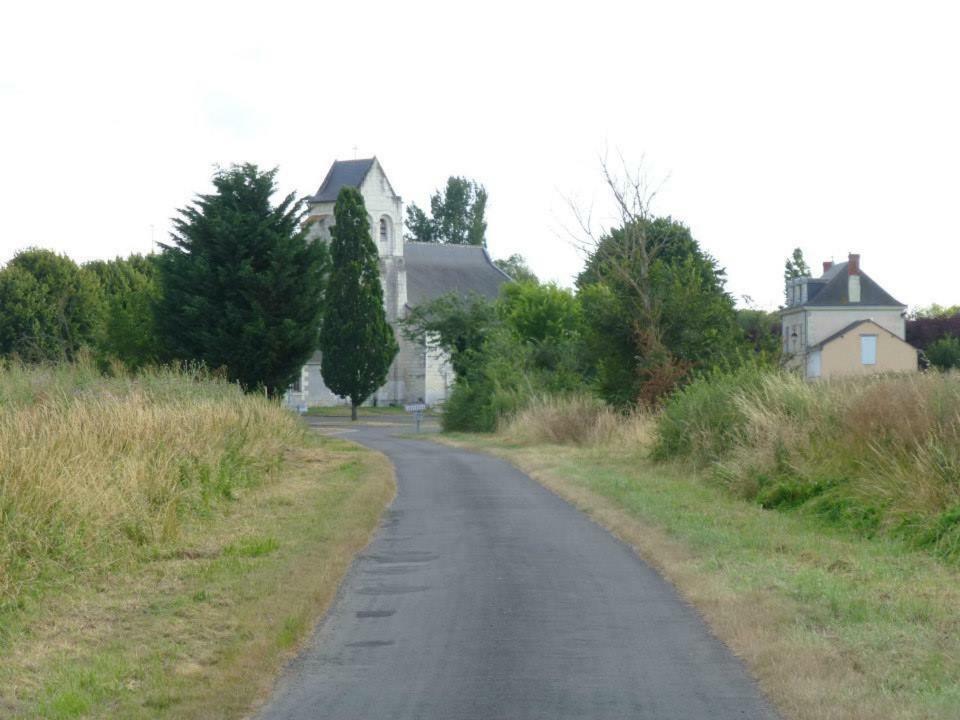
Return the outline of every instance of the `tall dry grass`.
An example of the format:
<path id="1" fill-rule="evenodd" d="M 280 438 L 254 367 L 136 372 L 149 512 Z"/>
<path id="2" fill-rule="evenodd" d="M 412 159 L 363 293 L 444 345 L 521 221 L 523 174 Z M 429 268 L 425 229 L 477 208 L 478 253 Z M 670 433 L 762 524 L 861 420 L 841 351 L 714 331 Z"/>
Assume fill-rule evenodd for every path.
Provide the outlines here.
<path id="1" fill-rule="evenodd" d="M 514 443 L 524 445 L 553 444 L 569 444 L 581 446 L 613 448 L 630 451 L 643 451 L 649 448 L 653 435 L 653 415 L 639 410 L 629 413 L 618 412 L 597 398 L 587 395 L 547 396 L 536 397 L 520 411 L 501 422 L 498 432 L 503 437 Z"/>
<path id="2" fill-rule="evenodd" d="M 134 377 L 102 377 L 91 365 L 81 364 L 29 368 L 15 364 L 0 368 L 0 607 L 16 607 L 51 583 L 68 582 L 79 573 L 125 562 L 176 536 L 181 524 L 209 512 L 269 475 L 281 462 L 285 448 L 302 438 L 302 429 L 292 416 L 264 398 L 243 395 L 234 385 L 194 373 L 160 369 Z"/>
<path id="3" fill-rule="evenodd" d="M 879 376 L 810 383 L 791 375 L 750 370 L 697 381 L 680 393 L 667 405 L 657 425 L 656 458 L 682 458 L 710 468 L 734 492 L 768 507 L 797 508 L 864 533 L 899 535 L 948 557 L 960 558 L 960 374 L 936 373 Z"/>

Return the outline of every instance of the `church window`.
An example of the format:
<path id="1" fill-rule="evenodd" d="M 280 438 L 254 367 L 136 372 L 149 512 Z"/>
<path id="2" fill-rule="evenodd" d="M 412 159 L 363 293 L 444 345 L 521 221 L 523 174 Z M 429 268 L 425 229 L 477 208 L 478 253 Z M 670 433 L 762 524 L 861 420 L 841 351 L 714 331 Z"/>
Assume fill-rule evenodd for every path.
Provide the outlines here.
<path id="1" fill-rule="evenodd" d="M 389 234 L 388 219 L 384 217 L 380 219 L 379 230 L 380 242 L 385 245 L 386 245 L 389 239 Z"/>

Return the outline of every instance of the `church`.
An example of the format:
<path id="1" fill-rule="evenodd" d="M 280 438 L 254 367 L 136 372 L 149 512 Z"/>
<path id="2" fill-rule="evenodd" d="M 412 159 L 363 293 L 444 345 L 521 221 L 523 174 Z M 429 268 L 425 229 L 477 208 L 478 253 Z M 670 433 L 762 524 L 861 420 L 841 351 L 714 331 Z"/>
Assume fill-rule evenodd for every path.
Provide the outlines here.
<path id="1" fill-rule="evenodd" d="M 328 242 L 334 219 L 334 205 L 341 188 L 348 186 L 358 188 L 363 196 L 369 216 L 371 232 L 379 252 L 380 275 L 383 288 L 386 315 L 394 330 L 400 349 L 389 370 L 387 381 L 367 402 L 380 405 L 403 404 L 423 401 L 429 405 L 443 403 L 450 391 L 455 377 L 447 355 L 428 340 L 417 342 L 407 339 L 398 324 L 412 308 L 446 294 L 477 295 L 491 300 L 496 298 L 503 283 L 512 279 L 494 265 L 485 248 L 479 246 L 408 242 L 403 239 L 403 205 L 378 160 L 374 158 L 334 162 L 316 193 L 308 199 L 308 236 L 312 241 Z M 285 395 L 286 405 L 296 408 L 348 404 L 347 399 L 336 396 L 323 382 L 320 355 L 318 351 L 302 369 L 299 379 Z"/>

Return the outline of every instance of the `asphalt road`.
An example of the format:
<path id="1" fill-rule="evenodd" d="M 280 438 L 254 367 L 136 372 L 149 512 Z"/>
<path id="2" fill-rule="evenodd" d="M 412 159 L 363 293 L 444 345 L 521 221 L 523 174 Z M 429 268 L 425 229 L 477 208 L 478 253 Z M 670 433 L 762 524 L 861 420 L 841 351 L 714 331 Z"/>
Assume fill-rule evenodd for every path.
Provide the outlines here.
<path id="1" fill-rule="evenodd" d="M 288 667 L 260 717 L 264 720 L 365 720 L 633 718 L 664 720 L 776 718 L 739 662 L 660 576 L 617 540 L 578 511 L 502 460 L 425 441 L 393 437 L 397 430 L 409 433 L 410 427 L 368 425 L 347 431 L 343 436 L 385 453 L 395 464 L 399 491 L 371 545 L 356 559 L 329 614 L 298 659 Z M 325 420 L 320 424 L 344 426 L 343 421 Z"/>

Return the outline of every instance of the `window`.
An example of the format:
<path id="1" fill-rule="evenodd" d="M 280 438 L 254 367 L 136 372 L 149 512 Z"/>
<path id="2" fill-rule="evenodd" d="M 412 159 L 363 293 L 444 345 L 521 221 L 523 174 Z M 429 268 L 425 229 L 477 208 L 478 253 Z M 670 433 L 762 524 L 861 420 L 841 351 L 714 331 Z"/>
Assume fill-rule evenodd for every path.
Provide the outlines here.
<path id="1" fill-rule="evenodd" d="M 807 378 L 819 378 L 821 374 L 821 355 L 820 350 L 815 350 L 810 353 L 807 358 Z"/>
<path id="2" fill-rule="evenodd" d="M 380 242 L 385 245 L 389 238 L 388 226 L 386 218 L 381 218 L 380 221 L 379 228 Z"/>
<path id="3" fill-rule="evenodd" d="M 861 347 L 861 361 L 863 365 L 875 365 L 877 361 L 877 335 L 860 335 Z"/>

